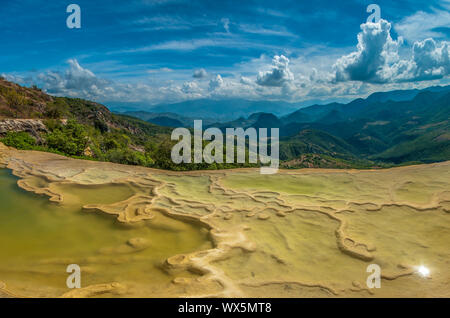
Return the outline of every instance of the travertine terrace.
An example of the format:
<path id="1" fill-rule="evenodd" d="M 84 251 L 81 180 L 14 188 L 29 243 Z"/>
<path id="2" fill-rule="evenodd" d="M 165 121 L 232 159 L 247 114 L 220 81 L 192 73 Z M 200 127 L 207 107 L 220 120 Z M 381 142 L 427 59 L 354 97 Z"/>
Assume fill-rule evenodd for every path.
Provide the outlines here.
<path id="1" fill-rule="evenodd" d="M 57 204 L 64 204 L 77 199 L 70 189 L 82 185 L 126 184 L 130 195 L 107 202 L 97 202 L 92 197 L 83 207 L 84 213 L 106 213 L 119 222 L 130 225 L 151 222 L 159 215 L 198 226 L 208 232 L 209 247 L 188 253 L 173 255 L 162 261 L 161 270 L 171 277 L 170 283 L 150 293 L 144 289 L 135 288 L 131 292 L 126 281 L 108 281 L 61 293 L 62 297 L 128 296 L 151 297 L 206 297 L 210 296 L 233 297 L 450 297 L 450 162 L 404 167 L 382 170 L 326 170 L 318 169 L 282 170 L 276 175 L 259 175 L 259 169 L 183 172 L 173 172 L 107 163 L 71 159 L 48 153 L 16 150 L 0 145 L 0 152 L 2 164 L 20 178 L 17 185 L 28 191 L 44 195 Z M 125 257 L 139 257 L 139 251 L 147 247 L 147 240 L 137 238 L 127 244 L 104 249 L 102 253 L 110 256 L 111 261 Z M 381 289 L 370 289 L 366 287 L 367 267 L 371 264 L 378 264 L 382 269 Z M 14 287 L 0 282 L 0 290 L 4 295 L 21 296 Z M 431 275 L 423 278 L 417 271 L 420 265 L 429 267 Z"/>

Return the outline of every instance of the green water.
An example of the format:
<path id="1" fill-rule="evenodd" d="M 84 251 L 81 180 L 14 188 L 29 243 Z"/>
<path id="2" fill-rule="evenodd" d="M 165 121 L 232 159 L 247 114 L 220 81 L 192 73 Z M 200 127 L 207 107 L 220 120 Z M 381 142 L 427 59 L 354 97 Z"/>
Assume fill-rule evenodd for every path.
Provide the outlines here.
<path id="1" fill-rule="evenodd" d="M 6 283 L 8 289 L 20 295 L 35 296 L 58 296 L 68 291 L 66 284 L 67 275 L 66 268 L 72 262 L 81 266 L 82 287 L 94 284 L 116 282 L 126 283 L 131 289 L 125 296 L 152 296 L 152 292 L 162 289 L 174 278 L 160 268 L 166 258 L 178 254 L 211 247 L 205 229 L 157 214 L 153 220 L 144 222 L 137 226 L 131 226 L 119 223 L 112 215 L 82 211 L 81 206 L 88 203 L 110 203 L 125 199 L 132 194 L 132 189 L 125 185 L 107 185 L 99 187 L 81 186 L 72 187 L 65 185 L 66 195 L 79 200 L 70 200 L 71 204 L 58 204 L 49 202 L 47 197 L 24 191 L 17 186 L 17 180 L 8 169 L 0 169 L 0 281 Z M 143 238 L 149 242 L 149 248 L 136 252 L 117 253 L 117 247 L 124 246 L 128 240 L 134 238 Z M 186 272 L 184 276 L 193 275 Z"/>

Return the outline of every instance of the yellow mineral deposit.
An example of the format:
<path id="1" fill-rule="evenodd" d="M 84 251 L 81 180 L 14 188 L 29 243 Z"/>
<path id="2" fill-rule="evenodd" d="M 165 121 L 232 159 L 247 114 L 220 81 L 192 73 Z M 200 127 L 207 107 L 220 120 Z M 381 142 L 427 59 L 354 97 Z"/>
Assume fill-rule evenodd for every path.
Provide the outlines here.
<path id="1" fill-rule="evenodd" d="M 310 169 L 281 171 L 274 175 L 260 175 L 258 169 L 216 171 L 172 172 L 106 163 L 70 159 L 53 154 L 10 149 L 0 144 L 0 159 L 6 169 L 0 170 L 1 189 L 0 226 L 0 294 L 4 296 L 25 297 L 204 297 L 208 296 L 245 297 L 450 297 L 450 162 L 377 170 L 334 170 Z M 65 284 L 67 275 L 65 269 L 68 264 L 77 264 L 81 267 L 82 289 L 68 289 Z M 381 288 L 369 288 L 366 283 L 368 275 L 367 267 L 376 263 L 381 269 Z"/>

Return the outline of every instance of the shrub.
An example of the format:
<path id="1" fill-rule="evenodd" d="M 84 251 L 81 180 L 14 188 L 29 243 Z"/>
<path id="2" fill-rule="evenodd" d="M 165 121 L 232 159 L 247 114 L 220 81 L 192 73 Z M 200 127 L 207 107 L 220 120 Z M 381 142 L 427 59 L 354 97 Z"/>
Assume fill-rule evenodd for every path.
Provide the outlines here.
<path id="1" fill-rule="evenodd" d="M 57 129 L 61 129 L 62 128 L 62 124 L 60 120 L 54 119 L 48 119 L 44 120 L 44 122 L 45 125 L 49 131 L 53 131 Z"/>
<path id="2" fill-rule="evenodd" d="M 106 160 L 111 162 L 125 164 L 134 165 L 147 166 L 151 166 L 153 163 L 153 161 L 148 154 L 139 152 L 140 151 L 134 151 L 127 148 L 117 148 L 109 150 L 106 154 Z"/>
<path id="3" fill-rule="evenodd" d="M 67 116 L 69 107 L 65 100 L 60 98 L 56 98 L 52 103 L 48 103 L 46 106 L 46 110 L 45 111 L 44 116 L 48 118 L 58 119 Z"/>
<path id="4" fill-rule="evenodd" d="M 4 94 L 4 96 L 8 105 L 15 111 L 15 117 L 18 117 L 18 113 L 20 108 L 25 105 L 27 104 L 27 99 L 23 96 L 15 91 L 16 90 L 8 89 Z"/>
<path id="5" fill-rule="evenodd" d="M 36 140 L 27 133 L 25 132 L 13 132 L 9 131 L 2 140 L 3 143 L 8 146 L 18 148 L 16 149 L 28 150 L 33 149 L 36 144 Z"/>
<path id="6" fill-rule="evenodd" d="M 51 133 L 47 134 L 46 139 L 47 144 L 49 148 L 57 150 L 69 155 L 81 156 L 86 148 L 88 140 L 86 130 L 83 125 L 81 125 L 72 120 L 64 126 L 54 129 Z"/>

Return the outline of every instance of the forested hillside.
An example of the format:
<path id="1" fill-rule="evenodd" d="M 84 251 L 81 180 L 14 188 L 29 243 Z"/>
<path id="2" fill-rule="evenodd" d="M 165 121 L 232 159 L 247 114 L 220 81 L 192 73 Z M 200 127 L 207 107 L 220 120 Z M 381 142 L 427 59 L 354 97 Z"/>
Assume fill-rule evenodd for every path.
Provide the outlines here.
<path id="1" fill-rule="evenodd" d="M 282 167 L 291 168 L 311 167 L 350 168 L 386 167 L 393 165 L 450 160 L 450 87 L 434 87 L 423 90 L 397 91 L 371 94 L 367 99 L 358 99 L 346 104 L 312 105 L 281 117 L 266 112 L 254 113 L 246 118 L 242 117 L 226 122 L 204 121 L 204 127 L 218 127 L 224 131 L 229 127 L 280 128 L 280 158 Z M 174 142 L 169 139 L 173 127 L 190 127 L 191 118 L 171 113 L 155 113 L 137 112 L 129 114 L 140 118 L 113 113 L 104 105 L 81 99 L 50 96 L 36 87 L 26 88 L 0 78 L 0 138 L 5 144 L 22 149 L 33 149 L 55 152 L 74 157 L 176 170 L 209 169 L 229 168 L 256 165 L 212 164 L 192 164 L 176 165 L 171 161 L 170 154 Z M 151 123 L 138 118 L 145 119 L 159 124 Z M 17 121 L 17 119 L 26 119 L 32 121 Z"/>

